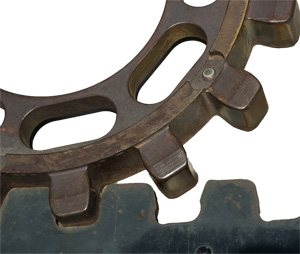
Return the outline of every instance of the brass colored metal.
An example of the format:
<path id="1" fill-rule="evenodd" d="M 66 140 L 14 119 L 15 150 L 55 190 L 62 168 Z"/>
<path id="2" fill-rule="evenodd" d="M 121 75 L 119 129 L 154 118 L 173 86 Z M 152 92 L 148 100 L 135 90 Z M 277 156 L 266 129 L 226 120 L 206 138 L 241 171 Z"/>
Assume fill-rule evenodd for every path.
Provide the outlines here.
<path id="1" fill-rule="evenodd" d="M 184 149 L 182 145 L 170 131 L 168 127 L 165 128 L 136 146 L 140 153 L 142 159 L 146 168 L 149 172 L 154 181 L 162 192 L 169 198 L 176 198 L 192 188 L 197 184 L 198 177 L 188 160 Z"/>
<path id="2" fill-rule="evenodd" d="M 38 186 L 50 187 L 50 203 L 52 211 L 62 225 L 79 225 L 91 222 L 97 212 L 95 208 L 100 199 L 100 194 L 105 186 L 146 169 L 164 194 L 172 198 L 177 197 L 196 185 L 197 177 L 188 160 L 182 144 L 186 142 L 195 134 L 215 115 L 219 115 L 236 128 L 249 131 L 257 127 L 267 112 L 268 107 L 261 84 L 256 78 L 243 69 L 247 62 L 253 47 L 258 44 L 274 47 L 290 47 L 298 41 L 300 23 L 298 3 L 294 0 L 271 0 L 267 1 L 253 0 L 218 0 L 213 4 L 200 8 L 189 6 L 182 0 L 167 0 L 166 5 L 161 21 L 151 39 L 142 51 L 127 65 L 120 71 L 108 79 L 87 89 L 66 95 L 51 97 L 28 97 L 1 90 L 1 107 L 6 110 L 6 117 L 1 127 L 1 203 L 12 188 Z M 41 151 L 32 150 L 32 141 L 34 136 L 43 125 L 52 121 L 98 112 L 104 110 L 114 111 L 118 116 L 114 127 L 105 137 L 92 141 Z M 181 42 L 188 40 L 200 40 L 208 45 L 202 56 L 177 86 L 170 96 L 160 103 L 145 105 L 136 100 L 139 90 L 172 49 Z M 205 78 L 203 73 L 210 68 L 214 70 L 213 78 Z"/>
<path id="3" fill-rule="evenodd" d="M 95 193 L 91 191 L 90 181 L 89 180 L 87 167 L 83 167 L 77 169 L 49 174 L 51 179 L 50 190 L 50 206 L 53 212 L 61 224 L 66 225 L 70 224 L 74 226 L 75 225 L 80 225 L 84 220 L 85 224 L 88 220 L 89 221 L 93 222 L 97 211 L 97 207 L 95 207 L 96 202 L 96 197 Z M 64 188 L 67 183 L 68 188 Z"/>

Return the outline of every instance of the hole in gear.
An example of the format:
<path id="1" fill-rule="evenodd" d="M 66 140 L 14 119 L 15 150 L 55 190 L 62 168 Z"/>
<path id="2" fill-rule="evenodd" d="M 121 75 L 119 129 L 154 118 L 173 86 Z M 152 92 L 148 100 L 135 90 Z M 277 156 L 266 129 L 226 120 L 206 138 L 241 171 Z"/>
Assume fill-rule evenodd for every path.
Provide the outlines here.
<path id="1" fill-rule="evenodd" d="M 192 6 L 193 7 L 204 7 L 212 4 L 217 0 L 184 0 L 184 2 L 188 5 Z"/>
<path id="2" fill-rule="evenodd" d="M 3 123 L 5 118 L 5 110 L 4 109 L 0 107 L 0 125 L 1 127 Z"/>
<path id="3" fill-rule="evenodd" d="M 178 84 L 196 62 L 200 58 L 206 47 L 204 44 L 198 41 L 186 41 L 176 46 L 169 54 L 166 58 L 144 84 L 141 88 L 138 94 L 137 99 L 140 103 L 150 104 L 157 103 L 163 100 L 169 96 Z"/>
<path id="4" fill-rule="evenodd" d="M 34 150 L 44 150 L 68 145 L 98 139 L 104 136 L 111 130 L 115 123 L 116 119 L 116 114 L 112 112 L 104 111 L 100 112 L 77 117 L 69 118 L 61 120 L 51 122 L 43 126 L 37 133 L 34 138 L 32 146 Z"/>

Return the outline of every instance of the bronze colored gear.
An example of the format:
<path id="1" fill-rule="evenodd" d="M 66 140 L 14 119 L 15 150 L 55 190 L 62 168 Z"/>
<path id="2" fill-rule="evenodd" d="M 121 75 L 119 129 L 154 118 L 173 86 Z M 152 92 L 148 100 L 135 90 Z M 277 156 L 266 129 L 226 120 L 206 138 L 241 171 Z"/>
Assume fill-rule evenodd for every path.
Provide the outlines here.
<path id="1" fill-rule="evenodd" d="M 50 186 L 50 204 L 53 213 L 62 225 L 81 225 L 93 220 L 102 189 L 107 185 L 132 175 L 146 168 L 155 182 L 163 193 L 170 198 L 178 197 L 193 187 L 197 181 L 197 175 L 188 160 L 182 144 L 186 142 L 204 126 L 213 116 L 218 115 L 236 128 L 249 131 L 257 127 L 267 112 L 268 107 L 260 81 L 243 69 L 254 46 L 260 44 L 272 47 L 291 47 L 298 41 L 300 24 L 298 3 L 294 0 L 272 0 L 268 1 L 252 0 L 219 0 L 209 6 L 198 8 L 187 5 L 183 0 L 167 0 L 161 21 L 151 39 L 142 51 L 127 65 L 120 71 L 108 79 L 87 89 L 66 95 L 51 97 L 36 97 L 22 96 L 1 90 L 1 106 L 6 110 L 6 117 L 1 127 L 1 201 L 12 188 L 31 186 Z M 43 151 L 32 150 L 32 138 L 42 126 L 52 121 L 98 112 L 109 109 L 118 115 L 114 128 L 104 137 L 96 140 Z M 178 85 L 171 95 L 160 103 L 148 105 L 138 102 L 136 98 L 140 88 L 173 48 L 179 43 L 191 39 L 195 39 L 206 43 L 207 47 L 202 56 Z"/>

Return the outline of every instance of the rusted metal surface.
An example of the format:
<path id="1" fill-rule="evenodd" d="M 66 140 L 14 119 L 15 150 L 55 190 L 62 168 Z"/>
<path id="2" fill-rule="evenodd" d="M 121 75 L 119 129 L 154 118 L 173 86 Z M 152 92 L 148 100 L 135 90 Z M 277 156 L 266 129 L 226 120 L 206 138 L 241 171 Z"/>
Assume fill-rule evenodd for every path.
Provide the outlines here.
<path id="1" fill-rule="evenodd" d="M 67 95 L 51 97 L 31 97 L 14 94 L 1 90 L 1 106 L 6 110 L 6 117 L 1 127 L 1 202 L 12 188 L 21 187 L 50 187 L 50 203 L 52 211 L 62 225 L 79 225 L 91 222 L 97 211 L 93 210 L 99 201 L 100 194 L 105 186 L 141 171 L 146 168 L 159 187 L 168 197 L 177 197 L 194 186 L 197 180 L 197 176 L 190 164 L 182 145 L 196 133 L 215 115 L 219 115 L 236 128 L 249 131 L 257 127 L 267 111 L 268 107 L 261 84 L 257 79 L 243 69 L 254 45 L 259 44 L 274 47 L 288 47 L 294 45 L 299 37 L 299 9 L 296 0 L 272 0 L 268 1 L 248 0 L 218 0 L 214 4 L 201 8 L 192 7 L 179 0 L 167 0 L 161 21 L 151 39 L 142 51 L 123 69 L 108 79 L 87 89 Z M 103 138 L 88 142 L 41 151 L 32 150 L 33 137 L 42 126 L 51 121 L 102 111 L 104 110 L 114 111 L 117 115 L 117 120 L 112 130 Z M 192 38 L 206 43 L 207 47 L 202 56 L 178 85 L 171 95 L 160 103 L 148 105 L 140 103 L 136 100 L 138 91 L 167 55 L 179 43 Z M 209 79 L 202 74 L 209 68 L 214 69 L 214 75 Z"/>

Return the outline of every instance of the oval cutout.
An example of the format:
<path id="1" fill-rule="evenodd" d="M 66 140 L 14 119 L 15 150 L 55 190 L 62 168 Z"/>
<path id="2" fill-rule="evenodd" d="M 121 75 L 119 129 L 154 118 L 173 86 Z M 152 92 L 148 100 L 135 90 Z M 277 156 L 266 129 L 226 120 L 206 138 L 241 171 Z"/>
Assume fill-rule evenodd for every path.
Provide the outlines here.
<path id="1" fill-rule="evenodd" d="M 0 125 L 1 127 L 3 123 L 5 118 L 5 110 L 2 108 L 0 108 Z"/>
<path id="2" fill-rule="evenodd" d="M 193 7 L 204 7 L 210 5 L 216 1 L 217 0 L 184 0 L 184 2 L 188 5 L 192 6 Z"/>
<path id="3" fill-rule="evenodd" d="M 116 114 L 108 111 L 104 111 L 100 112 L 77 117 L 70 118 L 51 122 L 45 125 L 38 131 L 33 140 L 33 144 L 32 145 L 34 150 L 43 150 L 60 147 L 64 146 L 93 140 L 98 139 L 104 136 L 111 130 L 115 123 L 116 119 Z"/>
<path id="4" fill-rule="evenodd" d="M 152 104 L 157 103 L 163 100 L 169 96 L 179 83 L 182 79 L 202 55 L 205 50 L 206 45 L 198 41 L 186 41 L 176 46 L 169 54 L 166 58 L 149 78 L 141 88 L 137 96 L 137 100 L 142 103 L 147 104 Z"/>

